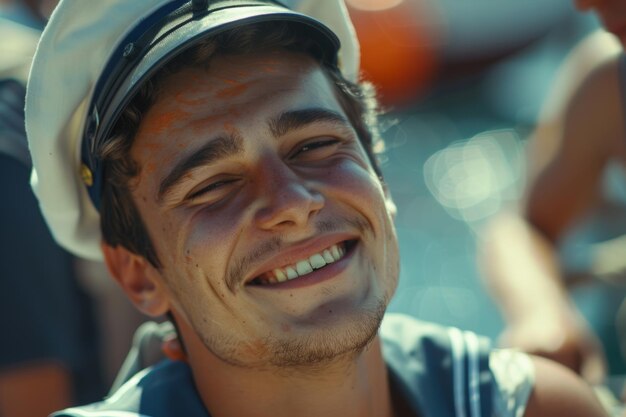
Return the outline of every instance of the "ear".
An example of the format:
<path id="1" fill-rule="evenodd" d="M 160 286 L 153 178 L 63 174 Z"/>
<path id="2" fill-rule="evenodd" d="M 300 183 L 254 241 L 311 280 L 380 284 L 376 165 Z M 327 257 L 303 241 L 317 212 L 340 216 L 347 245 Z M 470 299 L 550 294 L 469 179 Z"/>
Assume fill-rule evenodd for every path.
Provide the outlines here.
<path id="1" fill-rule="evenodd" d="M 110 273 L 136 307 L 145 314 L 154 317 L 165 314 L 170 308 L 168 293 L 165 288 L 162 277 L 159 271 L 143 257 L 132 252 L 120 245 L 113 247 L 103 242 L 101 246 L 107 267 Z"/>

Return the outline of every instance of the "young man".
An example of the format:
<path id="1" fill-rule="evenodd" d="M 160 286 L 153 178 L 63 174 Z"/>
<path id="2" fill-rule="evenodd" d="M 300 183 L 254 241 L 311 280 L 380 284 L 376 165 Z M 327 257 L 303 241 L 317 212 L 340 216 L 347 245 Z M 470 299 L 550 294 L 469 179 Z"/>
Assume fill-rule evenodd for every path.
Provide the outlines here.
<path id="1" fill-rule="evenodd" d="M 625 106 L 626 90 L 626 64 L 623 49 L 626 42 L 626 2 L 619 0 L 578 0 L 574 3 L 581 10 L 594 9 L 607 31 L 598 31 L 583 41 L 572 53 L 556 78 L 557 82 L 547 101 L 542 119 L 532 141 L 528 160 L 530 176 L 529 185 L 519 214 L 507 213 L 497 218 L 489 229 L 485 251 L 486 281 L 493 290 L 509 324 L 504 338 L 507 344 L 557 361 L 571 368 L 591 382 L 600 383 L 604 375 L 604 356 L 599 342 L 590 330 L 570 300 L 562 278 L 557 251 L 559 241 L 576 225 L 599 206 L 605 194 L 603 180 L 608 168 L 616 168 L 623 177 L 626 158 Z M 612 263 L 625 259 L 619 252 Z"/>
<path id="2" fill-rule="evenodd" d="M 137 307 L 150 316 L 171 315 L 184 346 L 186 361 L 166 361 L 140 372 L 103 403 L 63 412 L 59 416 L 147 415 L 152 416 L 474 416 L 602 416 L 603 411 L 585 384 L 559 366 L 510 351 L 491 352 L 485 341 L 469 333 L 440 328 L 405 317 L 388 317 L 378 330 L 398 279 L 398 247 L 392 219 L 395 209 L 376 164 L 376 103 L 367 85 L 354 83 L 356 57 L 342 4 L 331 0 L 298 5 L 328 22 L 344 41 L 340 51 L 337 36 L 323 23 L 269 1 L 128 2 L 110 0 L 85 7 L 83 0 L 62 0 L 42 38 L 31 74 L 27 103 L 27 125 L 35 167 L 33 183 L 51 227 L 60 241 L 82 256 L 103 255 L 113 275 Z"/>

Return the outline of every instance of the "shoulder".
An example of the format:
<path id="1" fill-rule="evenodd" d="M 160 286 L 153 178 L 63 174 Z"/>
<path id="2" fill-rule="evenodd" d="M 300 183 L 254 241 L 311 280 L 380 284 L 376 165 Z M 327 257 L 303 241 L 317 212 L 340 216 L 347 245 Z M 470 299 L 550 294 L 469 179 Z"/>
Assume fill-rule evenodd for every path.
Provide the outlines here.
<path id="1" fill-rule="evenodd" d="M 424 376 L 431 379 L 436 378 L 448 379 L 452 378 L 452 373 L 460 370 L 464 373 L 464 368 L 471 365 L 473 371 L 479 372 L 488 366 L 488 357 L 491 346 L 489 340 L 474 333 L 419 320 L 403 314 L 387 314 L 382 324 L 380 333 L 385 357 L 390 366 L 402 367 L 412 363 L 418 363 Z"/>
<path id="2" fill-rule="evenodd" d="M 579 78 L 583 78 L 589 73 L 594 71 L 594 69 L 610 61 L 614 61 L 623 51 L 620 43 L 615 36 L 604 30 L 597 30 L 586 37 L 573 49 L 566 59 L 561 69 L 570 72 L 573 79 Z M 568 75 L 567 73 L 562 75 Z"/>
<path id="3" fill-rule="evenodd" d="M 420 321 L 407 316 L 391 314 L 386 317 L 381 328 L 381 336 L 385 358 L 392 372 L 405 386 L 419 408 L 443 411 L 448 404 L 454 409 L 438 415 L 458 415 L 458 410 L 465 409 L 467 415 L 491 415 L 490 409 L 498 416 L 539 417 L 559 415 L 592 417 L 605 415 L 600 405 L 590 388 L 571 371 L 553 362 L 510 349 L 492 349 L 486 339 L 469 332 Z"/>
<path id="4" fill-rule="evenodd" d="M 570 108 L 574 108 L 586 105 L 586 108 L 597 107 L 599 103 L 608 103 L 613 100 L 616 107 L 620 107 L 621 91 L 623 82 L 620 78 L 620 63 L 623 58 L 623 53 L 619 52 L 603 57 L 584 70 L 578 78 L 572 77 L 572 98 Z M 594 103 L 587 100 L 596 100 Z"/>
<path id="5" fill-rule="evenodd" d="M 388 315 L 380 328 L 384 356 L 393 376 L 404 385 L 405 391 L 410 393 L 412 403 L 419 409 L 442 416 L 468 415 L 475 416 L 489 416 L 493 414 L 503 417 L 512 416 L 521 416 L 533 386 L 534 376 L 532 364 L 527 355 L 506 350 L 493 350 L 488 339 L 471 332 L 420 321 L 404 315 Z"/>
<path id="6" fill-rule="evenodd" d="M 598 30 L 590 35 L 578 44 L 566 58 L 555 76 L 553 86 L 548 98 L 544 112 L 544 116 L 549 116 L 552 112 L 566 106 L 577 93 L 603 81 L 607 82 L 607 76 L 616 74 L 618 61 L 622 51 L 620 44 L 612 35 L 602 30 Z"/>
<path id="7" fill-rule="evenodd" d="M 118 390 L 110 397 L 102 401 L 78 407 L 71 408 L 55 413 L 50 417 L 107 417 L 114 413 L 124 412 L 125 416 L 132 417 L 134 416 L 139 417 L 139 410 L 141 399 L 141 383 L 153 370 L 147 369 L 138 373 Z"/>
<path id="8" fill-rule="evenodd" d="M 571 417 L 598 417 L 607 415 L 589 386 L 570 370 L 554 362 L 538 357 L 531 357 L 535 370 L 535 384 L 528 402 L 525 417 L 549 417 L 557 415 L 565 415 Z"/>
<path id="9" fill-rule="evenodd" d="M 570 153 L 575 152 L 583 153 L 587 157 L 595 155 L 597 160 L 601 166 L 610 158 L 623 152 L 624 120 L 625 114 L 623 100 L 625 94 L 626 81 L 620 74 L 620 62 L 624 59 L 622 54 L 616 54 L 598 62 L 574 87 L 570 101 L 564 105 L 562 114 L 564 123 L 563 127 L 564 149 L 569 149 Z"/>
<path id="10" fill-rule="evenodd" d="M 51 417 L 109 417 L 113 416 L 136 417 L 174 417 L 178 416 L 197 417 L 209 417 L 198 396 L 192 381 L 189 367 L 183 362 L 166 360 L 152 367 L 140 371 L 108 398 L 103 401 L 85 406 L 67 409 L 52 415 Z"/>
<path id="11" fill-rule="evenodd" d="M 556 76 L 553 86 L 546 99 L 539 124 L 534 134 L 535 139 L 531 148 L 533 158 L 531 171 L 535 172 L 557 155 L 568 155 L 568 158 L 562 158 L 562 162 L 573 163 L 581 158 L 598 162 L 585 164 L 584 168 L 596 170 L 603 166 L 607 159 L 622 152 L 625 113 L 623 103 L 626 81 L 620 74 L 620 67 L 624 52 L 609 47 L 602 53 L 588 53 L 589 44 L 608 41 L 605 34 L 601 34 L 600 40 L 593 40 L 578 48 L 566 62 Z"/>
<path id="12" fill-rule="evenodd" d="M 487 375 L 489 371 L 488 360 L 489 342 L 472 333 L 417 320 L 409 316 L 397 314 L 386 314 L 380 333 L 384 358 L 395 386 L 401 387 L 400 391 L 404 393 L 409 404 L 415 409 L 426 415 L 437 415 L 441 417 L 451 417 L 464 414 L 478 416 L 491 414 L 491 382 Z"/>
<path id="13" fill-rule="evenodd" d="M 543 116 L 544 121 L 552 119 L 563 119 L 566 124 L 566 137 L 572 136 L 567 131 L 567 125 L 573 126 L 569 132 L 575 133 L 581 128 L 591 131 L 595 138 L 605 130 L 609 136 L 615 136 L 616 129 L 621 129 L 623 116 L 622 96 L 625 80 L 620 79 L 620 62 L 623 58 L 623 51 L 613 36 L 603 31 L 598 31 L 580 43 L 565 61 L 555 78 L 554 84 L 545 106 Z M 585 134 L 573 136 L 587 137 L 589 135 Z"/>
<path id="14" fill-rule="evenodd" d="M 386 314 L 381 326 L 381 336 L 383 343 L 389 346 L 393 346 L 397 349 L 410 350 L 414 350 L 417 344 L 433 344 L 445 349 L 452 348 L 457 344 L 467 343 L 471 344 L 478 343 L 478 347 L 482 349 L 488 348 L 489 344 L 488 339 L 478 336 L 474 333 L 460 330 L 456 328 L 444 326 L 429 322 L 422 321 L 408 315 L 395 313 Z"/>
<path id="15" fill-rule="evenodd" d="M 449 327 L 422 321 L 403 314 L 387 314 L 381 326 L 380 334 L 383 346 L 383 350 L 386 360 L 391 363 L 395 362 L 418 361 L 422 362 L 422 367 L 436 369 L 443 366 L 453 370 L 455 364 L 460 366 L 475 361 L 487 364 L 488 358 L 491 351 L 491 344 L 488 338 L 483 337 L 469 331 L 463 331 L 454 327 Z"/>

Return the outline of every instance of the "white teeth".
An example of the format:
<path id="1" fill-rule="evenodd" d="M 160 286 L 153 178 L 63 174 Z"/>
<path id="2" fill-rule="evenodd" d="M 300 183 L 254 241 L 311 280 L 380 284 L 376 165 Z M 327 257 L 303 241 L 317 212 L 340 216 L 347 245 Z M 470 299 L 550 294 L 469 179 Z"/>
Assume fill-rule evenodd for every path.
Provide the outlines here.
<path id="1" fill-rule="evenodd" d="M 290 280 L 298 277 L 298 274 L 294 268 L 289 266 L 290 267 L 286 267 L 285 270 L 287 274 L 287 278 Z"/>
<path id="2" fill-rule="evenodd" d="M 345 255 L 345 249 L 340 245 L 334 245 L 318 253 L 314 254 L 307 259 L 298 262 L 294 265 L 287 266 L 283 268 L 279 268 L 275 269 L 264 277 L 260 278 L 260 284 L 271 284 L 283 282 L 294 279 L 307 274 L 339 260 Z"/>
<path id="3" fill-rule="evenodd" d="M 323 256 L 319 254 L 315 254 L 309 258 L 309 262 L 313 269 L 318 269 L 326 265 L 327 264 Z"/>
<path id="4" fill-rule="evenodd" d="M 301 276 L 309 273 L 313 271 L 313 269 L 311 265 L 308 260 L 304 260 L 299 262 L 296 264 L 296 269 L 299 276 Z"/>

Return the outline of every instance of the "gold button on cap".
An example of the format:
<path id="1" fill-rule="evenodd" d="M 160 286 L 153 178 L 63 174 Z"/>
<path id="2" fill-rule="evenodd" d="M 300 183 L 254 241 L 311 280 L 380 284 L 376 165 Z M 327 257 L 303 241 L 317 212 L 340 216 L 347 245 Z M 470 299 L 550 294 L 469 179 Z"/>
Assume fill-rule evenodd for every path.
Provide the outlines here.
<path id="1" fill-rule="evenodd" d="M 82 179 L 84 183 L 88 186 L 92 186 L 93 184 L 93 175 L 91 170 L 85 164 L 81 164 L 80 173 Z"/>

